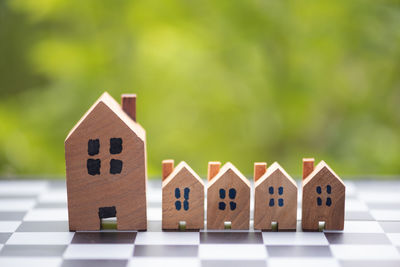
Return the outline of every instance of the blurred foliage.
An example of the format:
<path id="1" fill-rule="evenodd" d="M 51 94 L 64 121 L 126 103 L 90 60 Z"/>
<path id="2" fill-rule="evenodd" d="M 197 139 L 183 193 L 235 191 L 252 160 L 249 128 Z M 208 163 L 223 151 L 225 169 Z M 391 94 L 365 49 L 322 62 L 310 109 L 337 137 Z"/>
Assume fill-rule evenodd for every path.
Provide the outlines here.
<path id="1" fill-rule="evenodd" d="M 205 174 L 208 160 L 231 161 L 245 174 L 251 174 L 253 161 L 278 161 L 294 176 L 300 176 L 302 156 L 325 160 L 340 174 L 400 174 L 400 1 L 389 0 L 271 1 L 252 0 L 246 1 L 177 1 L 18 0 L 0 1 L 0 172 L 3 176 L 31 174 L 64 174 L 64 142 L 68 132 L 104 90 L 118 99 L 121 93 L 138 93 L 138 121 L 147 129 L 149 176 L 160 175 L 162 159 L 186 160 L 199 174 Z"/>

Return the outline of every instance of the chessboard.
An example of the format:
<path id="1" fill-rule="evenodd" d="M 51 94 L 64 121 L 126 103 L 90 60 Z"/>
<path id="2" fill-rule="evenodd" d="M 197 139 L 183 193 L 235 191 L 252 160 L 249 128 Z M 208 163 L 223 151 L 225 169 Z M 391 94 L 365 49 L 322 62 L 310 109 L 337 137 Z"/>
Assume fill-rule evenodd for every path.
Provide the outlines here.
<path id="1" fill-rule="evenodd" d="M 296 232 L 264 232 L 251 229 L 247 231 L 224 230 L 220 231 L 203 230 L 186 232 L 161 230 L 161 180 L 152 180 L 148 182 L 148 231 L 118 231 L 110 229 L 88 232 L 69 232 L 68 228 L 67 201 L 65 181 L 32 181 L 28 180 L 14 181 L 0 181 L 0 267 L 33 266 L 98 266 L 156 266 L 171 267 L 186 266 L 230 266 L 309 266 L 327 267 L 332 266 L 400 266 L 400 180 L 388 181 L 376 180 L 346 181 L 346 206 L 345 227 L 343 231 L 301 232 L 301 192 L 299 192 L 298 226 Z"/>

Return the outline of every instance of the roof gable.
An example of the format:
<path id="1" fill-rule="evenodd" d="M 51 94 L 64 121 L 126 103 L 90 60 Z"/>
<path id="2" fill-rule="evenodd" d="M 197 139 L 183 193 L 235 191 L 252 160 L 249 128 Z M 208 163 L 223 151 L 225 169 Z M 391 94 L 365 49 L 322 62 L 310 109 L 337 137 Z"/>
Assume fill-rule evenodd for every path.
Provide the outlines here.
<path id="1" fill-rule="evenodd" d="M 192 177 L 198 181 L 202 186 L 204 186 L 204 182 L 202 180 L 186 162 L 182 161 L 174 168 L 174 169 L 170 175 L 162 182 L 162 187 L 164 187 L 177 177 L 180 173 L 185 172 L 186 172 L 190 173 Z"/>
<path id="2" fill-rule="evenodd" d="M 341 179 L 324 161 L 320 161 L 318 165 L 314 168 L 313 172 L 303 181 L 303 187 L 307 186 L 314 178 L 315 177 L 321 172 L 323 172 L 327 171 L 333 177 L 344 187 L 345 187 L 345 185 Z"/>
<path id="3" fill-rule="evenodd" d="M 280 166 L 278 162 L 274 162 L 271 166 L 267 168 L 267 170 L 261 178 L 256 181 L 255 186 L 256 187 L 268 180 L 268 178 L 272 176 L 275 172 L 279 172 L 283 174 L 286 179 L 296 187 L 297 187 L 297 185 L 294 179 Z"/>
<path id="4" fill-rule="evenodd" d="M 229 172 L 233 172 L 242 182 L 250 188 L 250 183 L 246 177 L 231 163 L 229 162 L 227 162 L 220 170 L 216 176 L 208 183 L 208 188 L 209 188 L 217 181 L 227 173 Z"/>
<path id="5" fill-rule="evenodd" d="M 105 91 L 101 96 L 90 108 L 81 118 L 71 130 L 64 141 L 66 142 L 74 133 L 79 131 L 79 128 L 82 124 L 89 116 L 98 109 L 95 109 L 101 105 L 105 105 L 109 111 L 113 112 L 119 119 L 143 141 L 145 140 L 145 131 L 140 124 L 131 119 L 123 110 L 118 102 L 113 98 Z"/>

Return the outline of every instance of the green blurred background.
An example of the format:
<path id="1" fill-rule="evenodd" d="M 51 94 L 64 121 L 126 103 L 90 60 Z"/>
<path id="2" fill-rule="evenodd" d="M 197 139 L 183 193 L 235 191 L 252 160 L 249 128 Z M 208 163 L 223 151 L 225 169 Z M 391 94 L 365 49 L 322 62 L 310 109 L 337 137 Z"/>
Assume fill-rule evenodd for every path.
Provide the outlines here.
<path id="1" fill-rule="evenodd" d="M 323 159 L 340 175 L 400 174 L 400 1 L 353 0 L 311 1 L 267 1 L 263 0 L 235 1 L 229 0 L 207 1 L 128 1 L 13 0 L 0 2 L 0 175 L 4 177 L 17 176 L 64 177 L 64 140 L 68 132 L 104 90 L 119 100 L 121 93 L 138 93 L 137 119 L 147 131 L 149 176 L 160 176 L 162 159 L 186 160 L 199 174 L 205 175 L 208 160 L 231 161 L 245 174 L 251 175 L 254 161 L 278 162 L 294 176 L 300 176 L 302 157 L 314 157 L 318 160 Z"/>

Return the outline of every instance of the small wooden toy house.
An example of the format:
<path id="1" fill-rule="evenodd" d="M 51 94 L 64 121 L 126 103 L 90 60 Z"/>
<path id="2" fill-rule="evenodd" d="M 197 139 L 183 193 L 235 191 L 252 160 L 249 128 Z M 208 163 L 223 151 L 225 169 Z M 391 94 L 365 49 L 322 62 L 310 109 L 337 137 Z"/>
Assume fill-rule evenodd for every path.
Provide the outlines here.
<path id="1" fill-rule="evenodd" d="M 122 108 L 108 93 L 104 93 L 86 113 L 69 133 L 65 141 L 66 174 L 68 201 L 69 227 L 71 231 L 80 230 L 100 230 L 102 218 L 117 217 L 117 230 L 143 230 L 147 229 L 146 206 L 146 146 L 145 131 L 136 121 L 136 95 L 122 95 Z"/>
<path id="2" fill-rule="evenodd" d="M 161 164 L 163 165 L 162 200 L 162 229 L 176 230 L 184 228 L 187 229 L 204 229 L 204 184 L 200 177 L 184 162 L 180 162 L 174 169 L 174 160 L 166 160 Z"/>
<path id="3" fill-rule="evenodd" d="M 220 162 L 210 162 L 208 172 L 207 201 L 207 229 L 222 229 L 229 228 L 229 224 L 231 229 L 249 229 L 250 211 L 250 183 L 231 163 L 227 163 L 220 169 Z"/>
<path id="4" fill-rule="evenodd" d="M 302 209 L 302 228 L 306 231 L 318 231 L 320 228 L 319 223 L 325 223 L 324 230 L 343 230 L 344 226 L 345 204 L 345 186 L 343 182 L 327 164 L 323 160 L 313 169 L 314 159 L 304 159 L 303 162 Z"/>
<path id="5" fill-rule="evenodd" d="M 275 161 L 267 170 L 266 163 L 255 163 L 254 167 L 255 193 L 254 222 L 254 229 L 263 230 L 273 230 L 272 226 L 273 222 L 277 224 L 277 229 L 282 230 L 296 230 L 297 218 L 297 184 L 283 168 Z"/>

